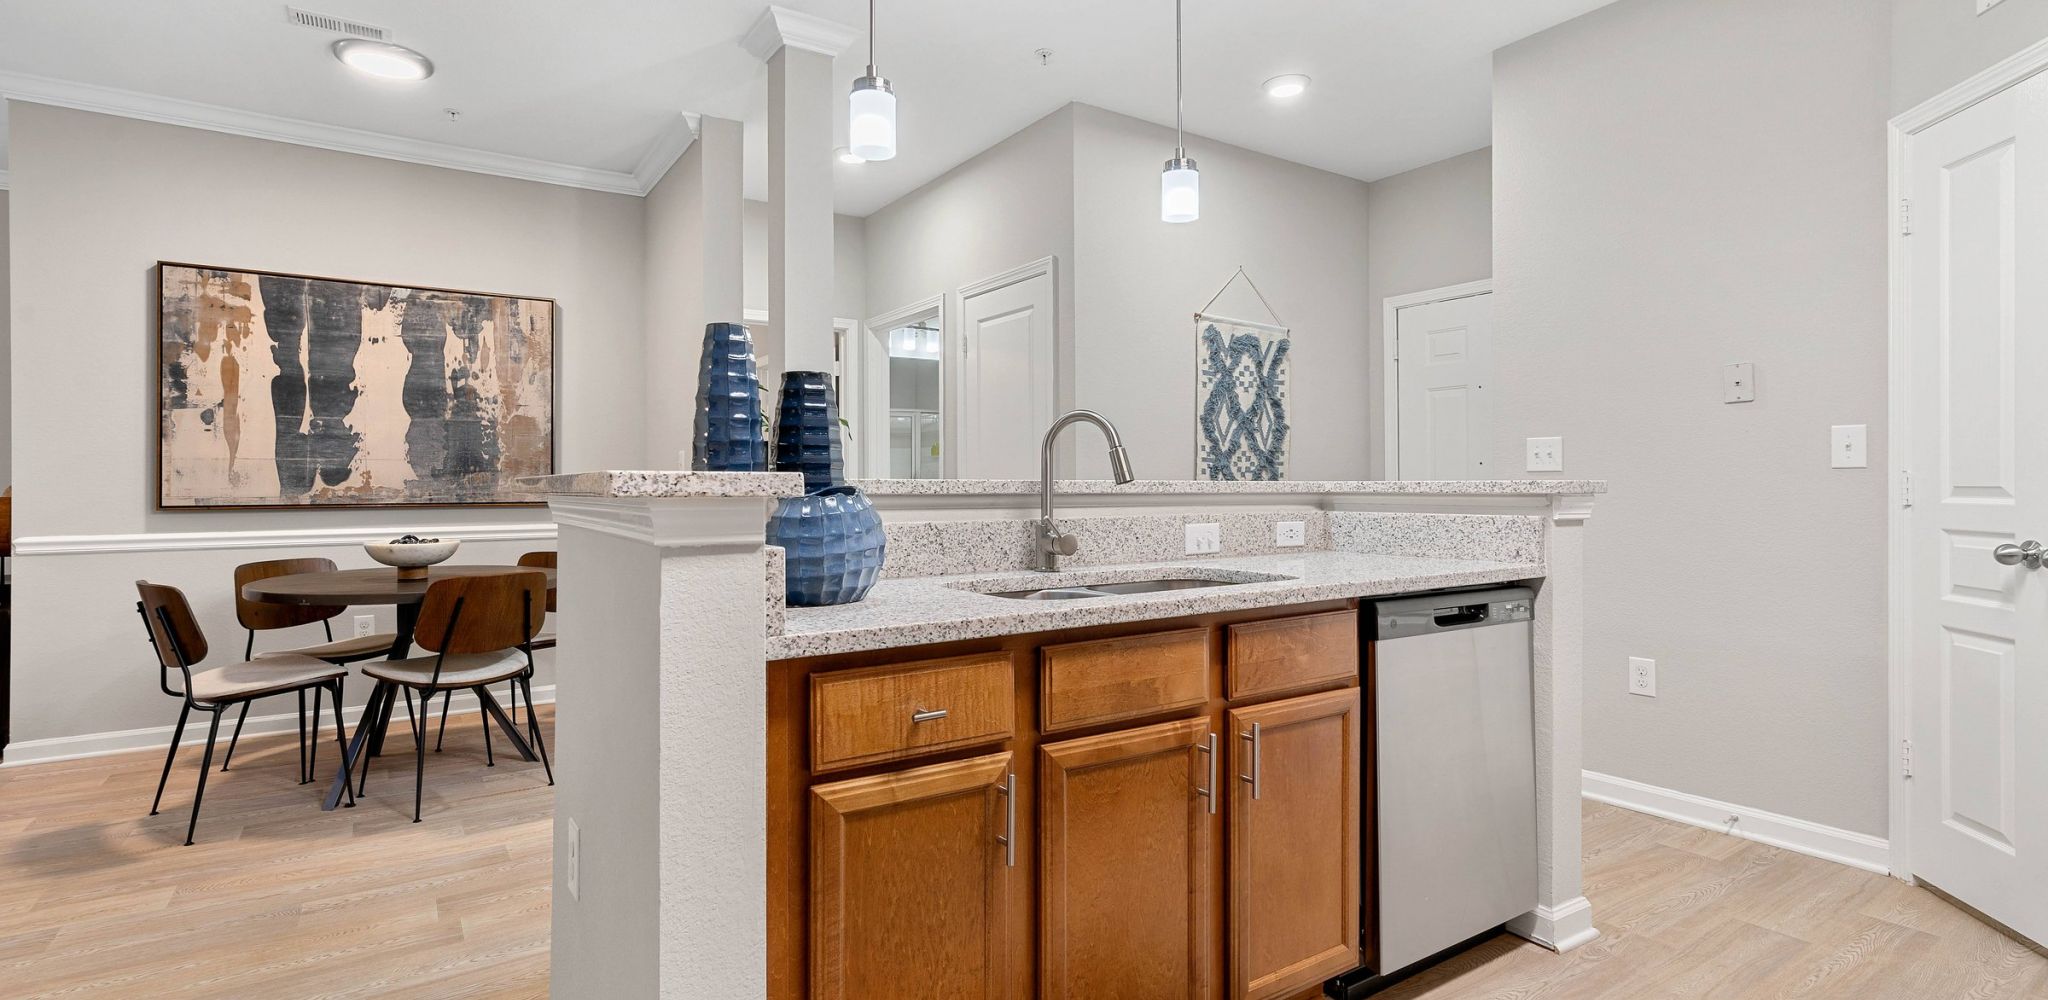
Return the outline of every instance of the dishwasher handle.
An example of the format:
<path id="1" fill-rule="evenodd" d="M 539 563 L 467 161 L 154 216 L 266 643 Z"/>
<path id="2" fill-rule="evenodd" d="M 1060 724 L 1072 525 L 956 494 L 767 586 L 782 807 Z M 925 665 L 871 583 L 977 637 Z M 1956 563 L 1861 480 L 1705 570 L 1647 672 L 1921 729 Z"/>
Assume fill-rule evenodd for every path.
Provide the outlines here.
<path id="1" fill-rule="evenodd" d="M 1489 612 L 1489 605 L 1484 603 L 1436 608 L 1432 616 L 1432 623 L 1439 628 L 1478 624 L 1487 620 Z"/>

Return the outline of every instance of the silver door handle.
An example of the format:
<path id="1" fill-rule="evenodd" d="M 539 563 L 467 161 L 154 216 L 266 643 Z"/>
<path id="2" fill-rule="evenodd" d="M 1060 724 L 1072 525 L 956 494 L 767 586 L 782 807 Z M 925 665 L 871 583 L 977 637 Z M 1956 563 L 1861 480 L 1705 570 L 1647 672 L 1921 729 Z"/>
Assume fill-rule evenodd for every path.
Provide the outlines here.
<path id="1" fill-rule="evenodd" d="M 1013 770 L 1006 773 L 1005 783 L 997 789 L 1005 798 L 1005 817 L 1004 834 L 998 837 L 998 842 L 1005 847 L 1005 865 L 1014 869 L 1016 861 L 1015 843 L 1016 817 L 1015 775 Z"/>
<path id="2" fill-rule="evenodd" d="M 915 710 L 910 720 L 915 724 L 941 720 L 947 718 L 950 710 L 941 709 L 937 710 Z"/>
<path id="3" fill-rule="evenodd" d="M 1219 772 L 1217 746 L 1217 735 L 1213 732 L 1208 734 L 1205 744 L 1197 744 L 1196 749 L 1207 756 L 1207 785 L 1197 789 L 1197 794 L 1208 800 L 1207 806 L 1209 814 L 1214 815 L 1218 810 L 1218 797 L 1215 792 Z"/>
<path id="4" fill-rule="evenodd" d="M 1247 776 L 1240 776 L 1241 780 L 1250 784 L 1253 800 L 1260 799 L 1261 781 L 1261 725 L 1254 722 L 1249 732 L 1239 734 L 1241 738 L 1250 744 L 1251 756 L 1251 773 Z"/>
<path id="5" fill-rule="evenodd" d="M 2024 564 L 2031 569 L 2040 567 L 2043 561 L 2044 551 L 2043 544 L 2035 540 L 2028 540 L 2017 545 L 2008 543 L 1997 546 L 1993 551 L 1993 558 L 2001 564 L 2009 566 Z"/>

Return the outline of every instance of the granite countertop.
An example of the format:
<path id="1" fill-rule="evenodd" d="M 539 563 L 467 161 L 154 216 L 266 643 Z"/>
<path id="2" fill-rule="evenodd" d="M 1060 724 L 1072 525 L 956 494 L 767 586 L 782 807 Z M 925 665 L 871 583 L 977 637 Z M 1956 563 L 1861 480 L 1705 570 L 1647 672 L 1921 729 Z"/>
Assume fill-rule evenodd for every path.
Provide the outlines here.
<path id="1" fill-rule="evenodd" d="M 1604 480 L 1550 480 L 1400 481 L 1325 481 L 1289 480 L 1266 482 L 1179 480 L 1139 480 L 1122 486 L 1106 480 L 1056 480 L 1055 492 L 1065 495 L 1213 495 L 1236 494 L 1483 495 L 1572 495 L 1605 493 Z M 803 493 L 801 476 L 793 473 L 610 470 L 524 478 L 517 482 L 542 494 L 654 498 L 712 497 L 716 498 L 797 496 Z M 1039 480 L 965 479 L 919 480 L 865 479 L 849 483 L 876 496 L 1036 495 L 1040 489 Z"/>
<path id="2" fill-rule="evenodd" d="M 1359 597 L 1381 596 L 1533 579 L 1546 575 L 1543 564 L 1432 558 L 1319 550 L 1299 553 L 1102 566 L 1050 574 L 1027 571 L 880 581 L 863 602 L 822 608 L 787 608 L 781 633 L 767 637 L 768 660 L 879 649 Z M 1225 587 L 1059 601 L 1028 601 L 997 597 L 958 587 L 966 582 L 983 591 L 1019 590 L 1172 577 L 1260 581 Z"/>
<path id="3" fill-rule="evenodd" d="M 773 498 L 800 495 L 804 492 L 802 475 L 795 473 L 608 470 L 521 478 L 516 482 L 544 494 L 619 497 Z"/>

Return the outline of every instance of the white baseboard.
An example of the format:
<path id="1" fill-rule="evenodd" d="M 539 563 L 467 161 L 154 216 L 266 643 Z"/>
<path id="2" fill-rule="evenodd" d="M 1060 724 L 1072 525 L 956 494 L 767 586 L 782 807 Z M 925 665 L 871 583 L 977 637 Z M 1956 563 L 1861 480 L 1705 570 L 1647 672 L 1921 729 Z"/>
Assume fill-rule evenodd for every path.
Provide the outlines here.
<path id="1" fill-rule="evenodd" d="M 165 699 L 166 712 L 173 717 L 174 723 L 155 727 L 17 742 L 7 746 L 0 769 L 143 750 L 164 751 L 175 726 L 176 701 Z M 298 717 L 295 707 L 289 712 L 264 715 L 251 714 L 243 728 L 245 738 L 298 732 Z M 203 719 L 196 714 L 187 725 L 181 745 L 205 744 L 207 729 Z M 476 713 L 480 708 L 473 693 L 465 690 L 455 692 L 449 714 Z M 555 701 L 555 686 L 534 687 L 534 702 L 545 705 Z M 225 714 L 219 748 L 224 754 L 237 709 Z M 352 730 L 361 716 L 361 705 L 344 708 L 344 716 Z M 260 706 L 294 705 L 290 695 L 267 698 Z M 332 710 L 323 703 L 322 718 L 331 736 Z"/>
<path id="2" fill-rule="evenodd" d="M 1820 824 L 1763 810 L 1693 795 L 1588 770 L 1583 773 L 1583 795 L 1587 799 L 1785 849 L 1879 874 L 1891 874 L 1888 842 L 1884 839 Z"/>
<path id="3" fill-rule="evenodd" d="M 1569 952 L 1596 939 L 1600 933 L 1592 924 L 1591 904 L 1585 896 L 1579 896 L 1556 907 L 1541 906 L 1508 922 L 1507 929 L 1512 933 L 1559 953 Z"/>

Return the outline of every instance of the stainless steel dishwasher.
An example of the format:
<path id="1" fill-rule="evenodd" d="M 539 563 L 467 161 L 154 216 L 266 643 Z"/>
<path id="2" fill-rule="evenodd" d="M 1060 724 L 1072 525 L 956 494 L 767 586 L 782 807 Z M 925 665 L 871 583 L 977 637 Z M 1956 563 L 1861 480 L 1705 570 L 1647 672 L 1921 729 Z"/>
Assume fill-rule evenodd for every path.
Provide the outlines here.
<path id="1" fill-rule="evenodd" d="M 1531 657 L 1532 591 L 1524 587 L 1400 598 L 1377 603 L 1371 723 L 1375 748 L 1379 949 L 1375 973 L 1385 977 L 1535 908 L 1537 860 Z"/>

